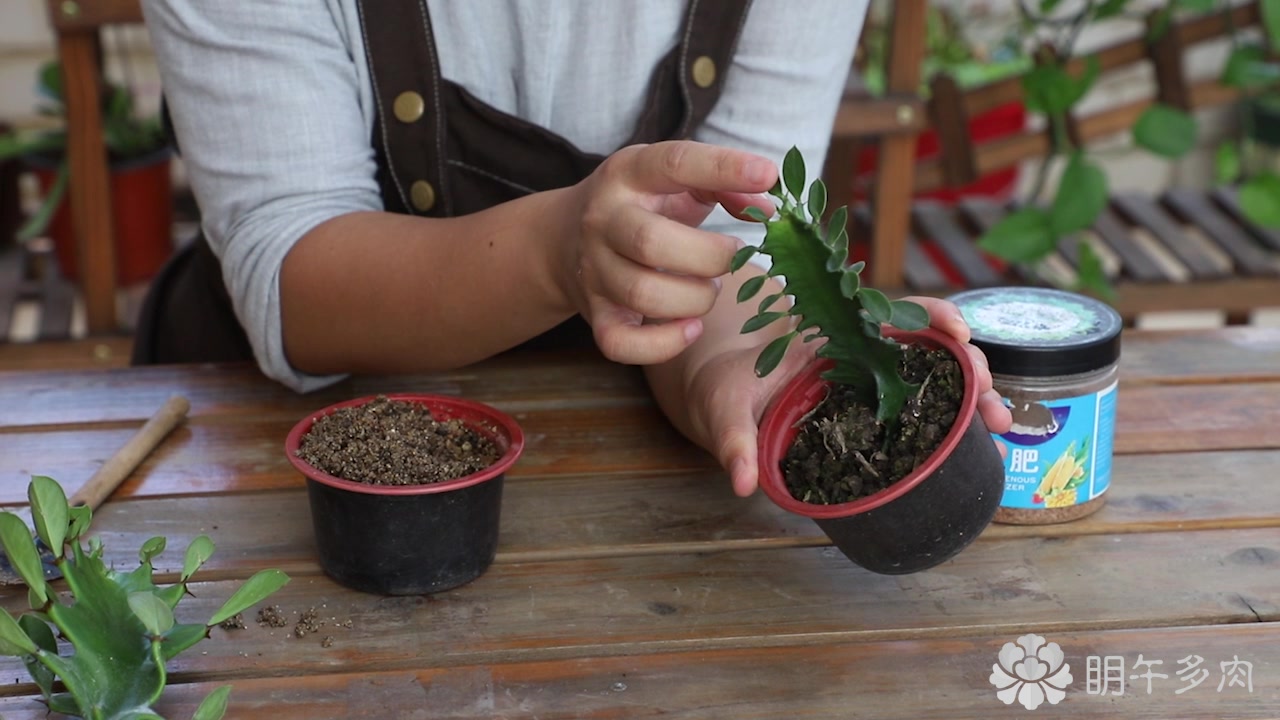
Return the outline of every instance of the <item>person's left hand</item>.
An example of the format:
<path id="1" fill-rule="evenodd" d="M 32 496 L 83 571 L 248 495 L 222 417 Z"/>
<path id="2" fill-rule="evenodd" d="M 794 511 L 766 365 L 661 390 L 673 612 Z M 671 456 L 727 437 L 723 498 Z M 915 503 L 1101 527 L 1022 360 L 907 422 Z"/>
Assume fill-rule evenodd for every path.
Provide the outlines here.
<path id="1" fill-rule="evenodd" d="M 804 343 L 797 339 L 789 347 L 783 362 L 765 378 L 755 377 L 754 364 L 762 346 L 731 349 L 710 358 L 691 376 L 686 396 L 691 405 L 691 419 L 713 453 L 730 476 L 734 492 L 743 498 L 753 494 L 758 487 L 757 430 L 762 414 L 776 393 L 813 359 L 816 343 Z M 959 340 L 974 358 L 979 386 L 978 410 L 991 433 L 1006 433 L 1011 425 L 1011 417 L 999 394 L 992 389 L 992 380 L 984 354 L 969 343 L 970 331 L 958 309 L 948 301 L 927 297 L 904 298 L 923 305 L 929 313 L 932 327 Z"/>

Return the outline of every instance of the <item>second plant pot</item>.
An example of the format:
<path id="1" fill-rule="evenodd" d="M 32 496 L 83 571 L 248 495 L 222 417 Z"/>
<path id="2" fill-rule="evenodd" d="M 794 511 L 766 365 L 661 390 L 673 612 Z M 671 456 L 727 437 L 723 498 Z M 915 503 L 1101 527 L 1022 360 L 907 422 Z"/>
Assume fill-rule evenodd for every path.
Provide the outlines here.
<path id="1" fill-rule="evenodd" d="M 305 476 L 319 559 L 323 570 L 337 582 L 357 590 L 386 595 L 411 595 L 435 593 L 458 587 L 481 576 L 494 560 L 498 539 L 504 473 L 517 461 L 524 447 L 523 432 L 513 418 L 485 404 L 453 397 L 415 394 L 386 394 L 390 401 L 409 401 L 426 407 L 437 421 L 457 420 L 495 443 L 500 457 L 483 470 L 449 481 L 415 485 L 375 485 L 335 477 L 310 464 L 297 455 L 303 439 L 318 419 L 341 408 L 357 407 L 376 400 L 371 396 L 331 405 L 299 421 L 288 435 L 285 451 L 290 462 Z"/>
<path id="2" fill-rule="evenodd" d="M 976 373 L 971 357 L 956 340 L 934 329 L 908 333 L 893 330 L 885 334 L 903 343 L 947 350 L 960 364 L 964 382 L 964 393 L 956 421 L 932 455 L 916 469 L 888 488 L 851 502 L 828 505 L 803 502 L 790 495 L 780 465 L 804 418 L 827 396 L 829 382 L 820 377 L 832 364 L 823 359 L 811 364 L 784 388 L 764 414 L 759 434 L 760 487 L 772 501 L 786 510 L 812 519 L 851 562 L 880 574 L 906 574 L 929 569 L 950 559 L 969 545 L 991 522 L 1002 498 L 1004 483 L 1004 464 L 978 411 Z"/>

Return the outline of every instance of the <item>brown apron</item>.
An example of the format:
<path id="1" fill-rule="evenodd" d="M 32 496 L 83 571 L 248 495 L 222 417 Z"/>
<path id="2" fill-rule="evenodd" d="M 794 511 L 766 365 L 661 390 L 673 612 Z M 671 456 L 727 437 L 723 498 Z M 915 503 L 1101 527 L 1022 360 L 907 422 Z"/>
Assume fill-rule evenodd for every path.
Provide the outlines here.
<path id="1" fill-rule="evenodd" d="M 587 177 L 605 157 L 581 151 L 560 135 L 485 105 L 468 91 L 441 76 L 425 0 L 357 0 L 378 110 L 373 136 L 382 198 L 386 211 L 436 217 L 470 214 L 527 194 L 573 185 Z M 234 313 L 217 258 L 201 236 L 173 257 L 153 282 L 140 315 L 133 353 L 133 364 L 251 361 L 252 348 Z M 751 0 L 690 0 L 677 46 L 654 68 L 644 109 L 626 145 L 687 138 L 713 108 L 723 86 L 723 69 L 728 67 Z M 523 347 L 589 344 L 591 331 L 579 315 L 527 343 Z"/>

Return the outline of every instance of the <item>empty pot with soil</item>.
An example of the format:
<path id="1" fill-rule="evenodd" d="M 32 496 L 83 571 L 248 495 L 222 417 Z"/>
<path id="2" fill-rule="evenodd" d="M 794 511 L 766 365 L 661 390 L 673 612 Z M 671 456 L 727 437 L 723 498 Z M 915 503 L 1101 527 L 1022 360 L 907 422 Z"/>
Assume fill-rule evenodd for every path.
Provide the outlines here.
<path id="1" fill-rule="evenodd" d="M 321 568 L 337 582 L 357 590 L 389 595 L 427 594 L 447 590 L 474 580 L 488 569 L 496 553 L 504 475 L 523 451 L 523 432 L 511 417 L 487 405 L 453 397 L 416 394 L 396 394 L 361 398 L 326 407 L 297 423 L 286 440 L 286 455 L 305 477 Z"/>

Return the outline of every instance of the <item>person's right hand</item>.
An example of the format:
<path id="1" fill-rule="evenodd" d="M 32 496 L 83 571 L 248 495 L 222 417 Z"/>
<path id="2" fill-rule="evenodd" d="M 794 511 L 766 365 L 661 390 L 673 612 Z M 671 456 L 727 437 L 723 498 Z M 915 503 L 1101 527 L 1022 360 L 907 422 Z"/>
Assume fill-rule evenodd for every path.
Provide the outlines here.
<path id="1" fill-rule="evenodd" d="M 658 364 L 676 357 L 703 332 L 700 317 L 712 308 L 720 287 L 719 277 L 725 274 L 741 241 L 731 236 L 697 229 L 718 202 L 735 216 L 751 204 L 772 215 L 775 206 L 763 195 L 778 179 L 778 168 L 768 159 L 750 153 L 688 141 L 671 141 L 623 148 L 609 157 L 587 178 L 572 188 L 571 221 L 563 239 L 560 282 L 562 290 L 592 327 L 595 341 L 606 358 L 629 364 Z"/>

